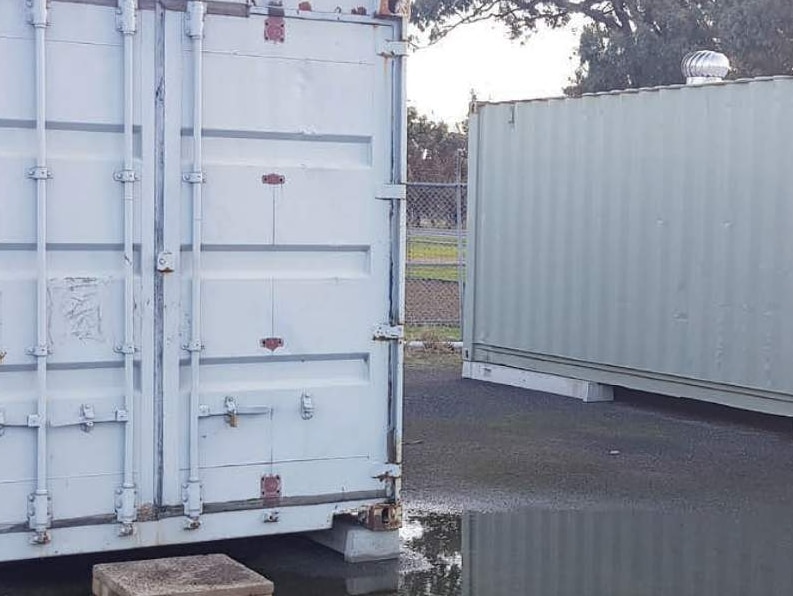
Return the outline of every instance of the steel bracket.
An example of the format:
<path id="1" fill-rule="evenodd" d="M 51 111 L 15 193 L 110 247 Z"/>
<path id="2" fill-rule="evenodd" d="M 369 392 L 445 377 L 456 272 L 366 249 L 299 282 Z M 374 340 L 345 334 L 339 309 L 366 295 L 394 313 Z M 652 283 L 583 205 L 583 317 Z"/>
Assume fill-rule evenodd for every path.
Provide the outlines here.
<path id="1" fill-rule="evenodd" d="M 301 411 L 301 416 L 303 420 L 308 420 L 314 417 L 314 406 L 313 399 L 311 395 L 307 393 L 303 393 L 301 397 L 301 403 L 300 401 Z"/>
<path id="2" fill-rule="evenodd" d="M 196 171 L 192 172 L 188 172 L 184 173 L 182 177 L 184 182 L 192 184 L 200 184 L 206 182 L 206 177 L 203 171 Z"/>
<path id="3" fill-rule="evenodd" d="M 383 184 L 378 187 L 375 194 L 375 199 L 386 200 L 406 200 L 406 186 L 403 184 Z"/>
<path id="4" fill-rule="evenodd" d="M 408 55 L 409 46 L 407 41 L 397 40 L 387 40 L 378 44 L 377 54 L 388 58 L 404 56 Z"/>
<path id="5" fill-rule="evenodd" d="M 25 349 L 26 354 L 31 355 L 37 357 L 46 357 L 51 354 L 50 348 L 46 345 L 40 345 L 32 347 Z"/>
<path id="6" fill-rule="evenodd" d="M 83 432 L 91 432 L 93 429 L 96 417 L 95 411 L 93 406 L 89 404 L 82 404 L 80 408 L 80 415 L 81 421 L 80 425 Z"/>
<path id="7" fill-rule="evenodd" d="M 132 344 L 122 344 L 114 346 L 114 352 L 127 355 L 128 354 L 133 354 L 138 351 L 136 347 Z"/>
<path id="8" fill-rule="evenodd" d="M 176 262 L 175 255 L 170 251 L 162 251 L 157 255 L 156 266 L 157 271 L 164 273 L 169 273 L 175 271 Z"/>
<path id="9" fill-rule="evenodd" d="M 125 183 L 132 183 L 140 180 L 140 176 L 135 170 L 127 169 L 115 171 L 113 175 L 113 179 L 118 182 Z"/>
<path id="10" fill-rule="evenodd" d="M 31 179 L 38 180 L 42 180 L 51 179 L 53 176 L 52 172 L 48 167 L 37 166 L 32 168 L 28 169 L 27 173 L 27 177 Z"/>
<path id="11" fill-rule="evenodd" d="M 383 340 L 387 341 L 392 340 L 402 340 L 404 337 L 404 325 L 396 325 L 394 326 L 386 324 L 381 324 L 376 326 L 375 327 L 373 333 L 373 339 L 378 340 Z"/>

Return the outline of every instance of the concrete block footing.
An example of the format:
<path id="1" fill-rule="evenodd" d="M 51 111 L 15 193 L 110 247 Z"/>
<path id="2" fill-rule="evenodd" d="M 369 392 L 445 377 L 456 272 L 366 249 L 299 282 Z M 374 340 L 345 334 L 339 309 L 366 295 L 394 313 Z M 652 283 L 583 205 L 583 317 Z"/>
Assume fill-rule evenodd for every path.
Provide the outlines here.
<path id="1" fill-rule="evenodd" d="M 344 555 L 345 561 L 349 563 L 358 563 L 368 561 L 378 561 L 398 558 L 400 549 L 399 535 L 397 530 L 383 531 L 372 531 L 352 521 L 341 519 L 335 519 L 332 529 L 308 533 L 309 538 L 322 545 Z"/>
<path id="2" fill-rule="evenodd" d="M 583 380 L 564 377 L 548 374 L 479 362 L 466 361 L 463 364 L 462 377 L 471 379 L 490 382 L 580 399 L 584 402 L 601 402 L 614 401 L 613 386 Z"/>
<path id="3" fill-rule="evenodd" d="M 94 565 L 93 570 L 93 596 L 171 596 L 175 594 L 182 596 L 271 596 L 275 588 L 272 582 L 225 555 L 215 554 Z"/>

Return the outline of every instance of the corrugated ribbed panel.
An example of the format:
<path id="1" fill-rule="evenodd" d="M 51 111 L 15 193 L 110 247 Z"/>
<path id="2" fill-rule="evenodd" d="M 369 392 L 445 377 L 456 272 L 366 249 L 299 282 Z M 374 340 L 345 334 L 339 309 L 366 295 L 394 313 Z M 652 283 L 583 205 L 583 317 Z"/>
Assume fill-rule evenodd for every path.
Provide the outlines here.
<path id="1" fill-rule="evenodd" d="M 784 512 L 755 514 L 744 517 L 721 514 L 685 513 L 662 513 L 643 511 L 551 511 L 531 510 L 522 512 L 466 514 L 463 523 L 463 596 L 512 596 L 518 594 L 550 596 L 741 596 L 749 594 L 784 596 L 793 591 L 793 568 L 789 565 L 793 551 L 793 528 Z"/>
<path id="2" fill-rule="evenodd" d="M 778 78 L 712 86 L 673 88 L 571 99 L 481 105 L 472 122 L 472 189 L 474 207 L 470 210 L 474 264 L 471 270 L 466 347 L 559 359 L 572 363 L 675 378 L 679 383 L 703 382 L 784 394 L 793 394 L 793 205 L 790 171 L 793 151 L 793 78 Z"/>

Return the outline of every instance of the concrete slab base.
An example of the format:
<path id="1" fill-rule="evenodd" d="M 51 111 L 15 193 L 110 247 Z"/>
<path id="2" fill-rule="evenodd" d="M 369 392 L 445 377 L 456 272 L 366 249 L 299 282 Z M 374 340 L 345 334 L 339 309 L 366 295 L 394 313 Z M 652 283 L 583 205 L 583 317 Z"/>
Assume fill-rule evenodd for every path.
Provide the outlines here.
<path id="1" fill-rule="evenodd" d="M 309 533 L 309 538 L 322 545 L 344 555 L 345 561 L 351 563 L 386 560 L 398 558 L 400 549 L 399 536 L 398 531 L 376 531 L 369 530 L 351 521 L 340 519 L 336 519 L 332 529 Z"/>
<path id="2" fill-rule="evenodd" d="M 93 569 L 93 596 L 99 596 L 229 596 L 268 596 L 273 594 L 274 586 L 272 582 L 225 555 L 207 555 L 169 558 L 95 565 Z"/>
<path id="3" fill-rule="evenodd" d="M 463 365 L 462 376 L 470 379 L 490 382 L 580 399 L 584 402 L 602 402 L 613 401 L 613 386 L 577 379 L 569 378 L 486 363 L 465 361 Z"/>

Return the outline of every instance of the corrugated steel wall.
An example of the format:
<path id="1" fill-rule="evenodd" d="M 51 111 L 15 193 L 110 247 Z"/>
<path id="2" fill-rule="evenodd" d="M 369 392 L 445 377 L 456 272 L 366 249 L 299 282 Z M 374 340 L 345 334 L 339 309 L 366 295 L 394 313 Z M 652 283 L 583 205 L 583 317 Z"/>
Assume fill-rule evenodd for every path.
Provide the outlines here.
<path id="1" fill-rule="evenodd" d="M 724 513 L 666 513 L 643 511 L 553 511 L 529 510 L 509 513 L 468 513 L 463 518 L 463 596 L 512 596 L 518 594 L 553 596 L 741 596 L 749 594 L 780 596 L 790 594 L 793 589 L 793 568 L 789 565 L 793 551 L 793 527 L 784 511 L 764 512 L 742 516 Z"/>
<path id="2" fill-rule="evenodd" d="M 466 359 L 523 367 L 790 414 L 793 385 L 793 190 L 790 179 L 793 150 L 793 78 L 773 78 L 697 87 L 674 87 L 564 99 L 480 105 L 471 120 L 471 167 L 469 225 L 472 234 L 466 314 Z"/>

